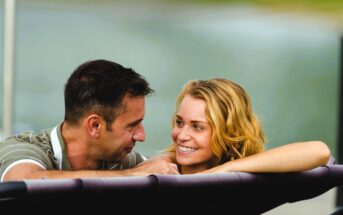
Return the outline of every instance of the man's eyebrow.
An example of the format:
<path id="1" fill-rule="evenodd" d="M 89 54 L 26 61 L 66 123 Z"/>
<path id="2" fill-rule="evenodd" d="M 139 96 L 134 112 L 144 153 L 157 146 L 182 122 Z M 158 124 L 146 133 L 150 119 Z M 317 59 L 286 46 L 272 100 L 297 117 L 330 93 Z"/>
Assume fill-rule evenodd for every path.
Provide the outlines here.
<path id="1" fill-rule="evenodd" d="M 128 127 L 134 127 L 140 123 L 142 122 L 143 118 L 139 119 L 138 119 L 134 121 L 129 123 L 127 126 Z"/>

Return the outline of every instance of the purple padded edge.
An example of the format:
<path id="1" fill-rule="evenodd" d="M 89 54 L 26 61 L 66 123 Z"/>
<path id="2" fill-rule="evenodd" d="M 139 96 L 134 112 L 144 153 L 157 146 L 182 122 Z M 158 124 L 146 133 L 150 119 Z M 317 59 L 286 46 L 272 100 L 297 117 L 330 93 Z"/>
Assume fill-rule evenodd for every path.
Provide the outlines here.
<path id="1" fill-rule="evenodd" d="M 28 193 L 35 193 L 44 192 L 42 193 L 87 190 L 89 191 L 94 190 L 102 191 L 100 190 L 132 189 L 136 189 L 158 187 L 162 188 L 171 187 L 185 187 L 200 186 L 204 187 L 213 185 L 214 186 L 241 186 L 251 184 L 260 185 L 274 183 L 281 183 L 285 186 L 290 186 L 305 184 L 309 182 L 319 182 L 323 180 L 332 186 L 337 186 L 343 183 L 343 165 L 329 165 L 320 167 L 310 170 L 301 172 L 289 173 L 255 173 L 237 172 L 214 174 L 179 175 L 153 175 L 147 176 L 125 177 L 101 178 L 69 179 L 48 179 L 24 180 Z"/>
<path id="2" fill-rule="evenodd" d="M 330 177 L 330 172 L 328 167 L 322 166 L 307 171 L 287 173 L 259 173 L 235 172 L 216 174 L 178 175 L 154 175 L 157 179 L 158 184 L 157 189 L 159 195 L 163 196 L 166 201 L 169 196 L 178 195 L 178 201 L 184 202 L 185 200 L 189 204 L 198 204 L 197 212 L 205 212 L 216 211 L 232 213 L 255 214 L 260 214 L 288 202 L 293 202 L 312 198 L 325 192 L 330 188 L 325 183 L 329 181 Z M 230 201 L 230 207 L 220 209 L 216 208 L 216 204 L 225 204 Z M 188 210 L 187 206 L 178 206 L 183 210 Z M 216 196 L 227 196 L 223 199 L 214 197 Z M 210 203 L 214 198 L 217 200 L 215 204 Z M 249 207 L 244 206 L 247 202 Z M 159 204 L 164 204 L 164 202 L 159 202 Z M 319 186 L 323 183 L 323 187 Z"/>
<path id="3" fill-rule="evenodd" d="M 38 193 L 54 193 L 58 192 L 63 193 L 61 192 L 77 191 L 82 189 L 82 183 L 80 179 L 31 179 L 29 180 L 23 180 L 26 185 L 28 194 L 29 193 L 35 194 Z"/>
<path id="4" fill-rule="evenodd" d="M 322 166 L 313 169 L 301 172 L 279 173 L 259 173 L 237 172 L 210 174 L 183 175 L 152 175 L 157 178 L 158 186 L 162 186 L 164 187 L 169 186 L 173 187 L 174 186 L 207 186 L 216 184 L 217 185 L 224 185 L 263 184 L 267 184 L 275 182 L 277 180 L 283 183 L 286 181 L 291 185 L 317 181 L 330 178 L 329 177 L 330 172 L 327 166 Z M 337 169 L 342 169 L 342 178 L 343 176 L 343 166 Z"/>
<path id="5" fill-rule="evenodd" d="M 153 187 L 157 184 L 156 177 L 152 176 L 136 176 L 134 177 L 119 177 L 97 178 L 68 179 L 43 179 L 23 180 L 27 188 L 27 192 L 32 194 L 39 193 L 54 193 L 58 192 L 81 191 L 98 191 L 107 190 L 105 191 L 114 190 L 136 189 L 149 188 Z"/>
<path id="6" fill-rule="evenodd" d="M 132 176 L 130 177 L 121 177 L 99 178 L 91 178 L 81 179 L 83 186 L 83 190 L 86 191 L 102 191 L 117 190 L 138 189 L 148 189 L 153 187 L 157 184 L 156 179 L 155 177 L 151 176 Z"/>
<path id="7" fill-rule="evenodd" d="M 4 197 L 9 196 L 13 196 L 14 206 L 24 204 L 24 210 L 28 210 L 33 202 L 45 202 L 48 206 L 51 199 L 65 203 L 71 202 L 77 206 L 88 205 L 85 211 L 93 207 L 90 202 L 95 202 L 94 207 L 101 202 L 105 201 L 110 205 L 113 201 L 119 204 L 125 205 L 125 209 L 130 206 L 127 200 L 132 196 L 146 196 L 146 198 L 135 201 L 135 204 L 145 207 L 151 201 L 158 205 L 168 207 L 169 203 L 174 200 L 173 194 L 178 195 L 178 199 L 189 203 L 184 205 L 181 204 L 174 212 L 178 209 L 189 210 L 188 204 L 199 204 L 198 211 L 206 214 L 212 210 L 225 212 L 230 209 L 232 213 L 244 211 L 248 213 L 255 213 L 260 214 L 285 203 L 298 201 L 312 198 L 321 194 L 332 188 L 343 184 L 343 165 L 326 165 L 302 172 L 284 173 L 258 173 L 236 172 L 216 174 L 170 175 L 157 175 L 130 177 L 96 178 L 70 179 L 53 179 L 27 180 L 16 183 L 25 183 L 28 192 L 19 192 L 9 195 L 7 189 Z M 221 209 L 216 209 L 216 203 L 211 203 L 215 196 L 225 195 L 227 197 L 220 202 L 225 205 L 228 200 L 232 204 L 229 208 Z M 2 192 L 1 187 L 5 187 L 9 182 L 0 183 L 0 194 Z M 245 207 L 241 204 L 249 202 L 249 207 Z M 6 202 L 1 205 L 2 198 L 0 198 L 0 205 L 4 207 Z M 138 211 L 138 206 L 130 209 Z M 20 191 L 26 191 L 22 185 Z M 217 202 L 221 199 L 216 198 Z"/>
<path id="8" fill-rule="evenodd" d="M 157 174 L 153 175 L 157 178 L 158 187 L 178 187 L 183 186 L 181 187 L 203 186 L 218 185 L 216 186 L 225 185 L 230 185 L 234 186 L 239 184 L 241 182 L 240 178 L 236 172 L 230 172 L 232 173 L 228 173 L 206 174 L 184 175 L 161 175 Z"/>
<path id="9" fill-rule="evenodd" d="M 330 180 L 329 182 L 332 187 L 343 185 L 343 165 L 339 164 L 341 165 L 327 165 L 330 171 Z"/>

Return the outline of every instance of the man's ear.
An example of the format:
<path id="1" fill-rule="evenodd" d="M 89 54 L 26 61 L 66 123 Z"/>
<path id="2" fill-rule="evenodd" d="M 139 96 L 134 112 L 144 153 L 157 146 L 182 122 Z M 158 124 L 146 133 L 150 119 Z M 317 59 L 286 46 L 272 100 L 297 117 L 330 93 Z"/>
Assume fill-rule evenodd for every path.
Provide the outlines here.
<path id="1" fill-rule="evenodd" d="M 102 121 L 100 116 L 96 114 L 92 114 L 87 117 L 87 126 L 88 132 L 91 137 L 97 138 L 99 137 L 102 124 Z"/>

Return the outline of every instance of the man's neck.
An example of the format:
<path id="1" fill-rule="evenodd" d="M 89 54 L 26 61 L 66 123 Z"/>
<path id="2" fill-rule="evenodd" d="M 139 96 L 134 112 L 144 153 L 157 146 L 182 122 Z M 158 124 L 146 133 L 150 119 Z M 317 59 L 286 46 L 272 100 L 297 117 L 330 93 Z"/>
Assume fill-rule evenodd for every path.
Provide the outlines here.
<path id="1" fill-rule="evenodd" d="M 67 155 L 72 170 L 83 170 L 90 169 L 90 170 L 98 168 L 101 162 L 94 159 L 91 155 L 91 151 L 89 138 L 88 134 L 87 129 L 80 126 L 75 125 L 71 125 L 65 122 L 62 124 L 61 134 L 65 144 L 66 155 Z"/>

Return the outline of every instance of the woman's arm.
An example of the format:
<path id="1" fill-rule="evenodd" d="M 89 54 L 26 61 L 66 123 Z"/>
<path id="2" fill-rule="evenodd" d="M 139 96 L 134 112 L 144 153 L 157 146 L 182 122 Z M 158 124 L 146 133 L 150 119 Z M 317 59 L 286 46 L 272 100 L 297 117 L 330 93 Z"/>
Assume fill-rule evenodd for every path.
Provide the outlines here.
<path id="1" fill-rule="evenodd" d="M 323 165 L 327 164 L 330 157 L 330 151 L 328 147 L 325 143 L 318 141 L 310 141 L 308 142 L 304 142 L 292 143 L 288 144 L 278 147 L 247 157 L 228 162 L 202 172 L 200 173 L 211 173 L 230 172 L 234 171 L 251 172 L 290 172 L 303 171 L 307 170 Z"/>

